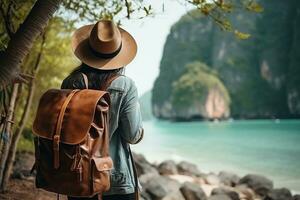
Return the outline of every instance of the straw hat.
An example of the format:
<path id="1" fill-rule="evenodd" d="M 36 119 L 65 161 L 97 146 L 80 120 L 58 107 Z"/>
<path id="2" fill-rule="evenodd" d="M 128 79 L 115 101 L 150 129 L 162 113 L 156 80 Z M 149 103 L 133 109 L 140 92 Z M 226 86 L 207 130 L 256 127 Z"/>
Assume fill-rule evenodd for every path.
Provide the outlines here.
<path id="1" fill-rule="evenodd" d="M 115 25 L 114 21 L 108 20 L 99 20 L 96 24 L 86 25 L 76 30 L 72 37 L 72 48 L 74 53 L 76 57 L 89 66 L 103 70 L 108 70 L 115 69 L 123 67 L 131 62 L 135 56 L 137 52 L 137 45 L 133 37 L 125 30 Z"/>

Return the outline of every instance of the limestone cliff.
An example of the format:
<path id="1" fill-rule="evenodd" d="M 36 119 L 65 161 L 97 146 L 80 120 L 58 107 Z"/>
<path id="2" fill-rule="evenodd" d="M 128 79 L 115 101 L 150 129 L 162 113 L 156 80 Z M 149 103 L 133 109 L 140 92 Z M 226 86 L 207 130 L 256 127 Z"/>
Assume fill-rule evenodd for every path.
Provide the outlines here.
<path id="1" fill-rule="evenodd" d="M 262 1 L 265 11 L 261 14 L 252 14 L 245 12 L 240 13 L 232 17 L 231 21 L 239 30 L 250 33 L 252 37 L 245 41 L 238 40 L 230 33 L 223 32 L 210 20 L 202 15 L 196 10 L 190 12 L 182 17 L 171 29 L 166 41 L 160 65 L 160 73 L 154 84 L 152 100 L 152 109 L 155 116 L 159 118 L 182 118 L 187 119 L 195 117 L 212 118 L 226 118 L 230 115 L 235 118 L 270 118 L 277 117 L 282 118 L 299 117 L 300 113 L 300 53 L 299 49 L 300 41 L 300 2 L 296 0 L 286 2 L 279 0 L 266 0 Z M 224 90 L 217 90 L 206 82 L 199 74 L 198 79 L 185 68 L 188 64 L 196 61 L 206 64 L 215 74 L 207 74 L 218 80 L 228 93 L 228 100 L 226 100 Z M 187 87 L 180 89 L 181 95 L 175 85 L 183 82 L 183 77 L 189 80 L 193 75 L 199 85 L 207 85 L 206 90 L 198 90 L 194 88 L 192 92 L 183 92 L 191 89 Z M 180 106 L 173 102 L 180 102 L 180 98 L 191 98 L 190 102 Z M 192 94 L 200 91 L 201 97 L 194 98 Z"/>

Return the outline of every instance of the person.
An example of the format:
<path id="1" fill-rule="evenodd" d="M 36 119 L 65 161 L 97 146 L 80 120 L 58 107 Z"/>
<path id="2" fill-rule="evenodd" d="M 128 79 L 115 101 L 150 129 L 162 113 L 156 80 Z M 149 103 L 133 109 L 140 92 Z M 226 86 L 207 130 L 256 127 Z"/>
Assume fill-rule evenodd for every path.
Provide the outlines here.
<path id="1" fill-rule="evenodd" d="M 144 132 L 138 99 L 138 94 L 136 86 L 133 80 L 124 75 L 124 67 L 132 61 L 136 54 L 137 50 L 137 46 L 133 37 L 125 30 L 117 26 L 112 20 L 99 20 L 96 24 L 84 26 L 76 30 L 72 37 L 72 46 L 75 56 L 81 60 L 82 64 L 78 67 L 67 77 L 62 81 L 61 89 L 85 89 L 106 90 L 109 92 L 111 100 L 109 123 L 110 137 L 110 144 L 109 151 L 113 161 L 114 167 L 111 171 L 110 182 L 110 189 L 102 194 L 103 200 L 110 200 L 114 199 L 119 200 L 136 199 L 135 194 L 135 186 L 134 171 L 130 154 L 129 144 L 135 144 L 141 141 Z M 68 197 L 69 200 L 84 199 L 101 199 L 100 194 L 90 198 Z M 141 188 L 138 180 L 138 187 Z"/>

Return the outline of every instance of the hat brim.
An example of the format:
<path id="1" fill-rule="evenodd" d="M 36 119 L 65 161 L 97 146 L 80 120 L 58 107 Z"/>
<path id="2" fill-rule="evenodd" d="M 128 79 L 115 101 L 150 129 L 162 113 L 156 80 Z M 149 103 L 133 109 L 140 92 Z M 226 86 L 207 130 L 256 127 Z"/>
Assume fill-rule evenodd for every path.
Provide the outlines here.
<path id="1" fill-rule="evenodd" d="M 111 58 L 105 59 L 106 58 L 101 58 L 95 55 L 90 48 L 89 43 L 89 36 L 94 24 L 86 25 L 80 28 L 75 31 L 72 37 L 72 48 L 74 55 L 84 63 L 91 67 L 92 67 L 104 70 L 110 70 L 114 69 L 121 68 L 128 64 L 133 60 L 136 55 L 137 51 L 137 46 L 136 42 L 132 36 L 126 31 L 122 28 L 118 27 L 120 31 L 122 40 L 122 46 L 120 52 L 115 56 Z"/>

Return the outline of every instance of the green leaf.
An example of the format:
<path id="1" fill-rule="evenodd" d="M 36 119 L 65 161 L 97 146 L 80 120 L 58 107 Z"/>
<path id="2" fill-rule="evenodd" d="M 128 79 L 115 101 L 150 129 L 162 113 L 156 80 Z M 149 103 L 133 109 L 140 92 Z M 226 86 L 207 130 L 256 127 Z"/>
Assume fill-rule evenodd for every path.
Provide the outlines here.
<path id="1" fill-rule="evenodd" d="M 214 7 L 214 5 L 209 3 L 208 3 L 206 4 L 205 4 L 200 7 L 200 11 L 205 15 L 208 15 Z"/>
<path id="2" fill-rule="evenodd" d="M 248 39 L 251 35 L 250 34 L 241 32 L 237 30 L 235 30 L 234 33 L 237 38 L 243 40 Z"/>
<path id="3" fill-rule="evenodd" d="M 246 7 L 249 11 L 257 12 L 260 13 L 258 12 L 263 12 L 264 9 L 261 5 L 254 1 L 251 1 Z"/>
<path id="4" fill-rule="evenodd" d="M 224 11 L 227 12 L 232 12 L 234 7 L 233 4 L 229 3 L 223 3 L 218 6 Z"/>
<path id="5" fill-rule="evenodd" d="M 219 23 L 222 29 L 222 30 L 231 31 L 232 31 L 232 26 L 231 22 L 227 19 L 219 19 L 218 23 Z"/>

